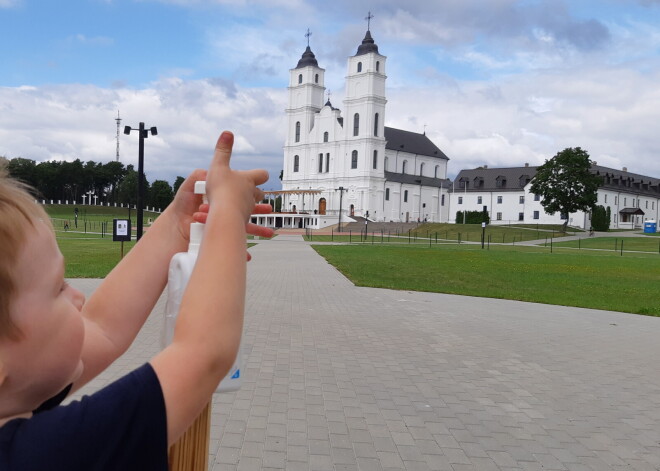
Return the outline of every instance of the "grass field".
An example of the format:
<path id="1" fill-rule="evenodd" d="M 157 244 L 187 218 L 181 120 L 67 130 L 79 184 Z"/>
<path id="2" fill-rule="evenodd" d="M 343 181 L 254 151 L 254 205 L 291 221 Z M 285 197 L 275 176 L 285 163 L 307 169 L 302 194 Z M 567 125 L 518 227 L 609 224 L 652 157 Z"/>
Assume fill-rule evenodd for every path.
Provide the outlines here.
<path id="1" fill-rule="evenodd" d="M 591 308 L 660 316 L 660 301 L 657 296 L 660 279 L 660 258 L 633 254 L 622 257 L 606 253 L 585 251 L 576 256 L 576 250 L 551 253 L 540 247 L 514 247 L 500 246 L 485 250 L 467 245 L 440 245 L 429 248 L 401 246 L 381 246 L 351 245 L 347 246 L 314 246 L 315 250 L 359 286 L 437 292 Z"/>
<path id="2" fill-rule="evenodd" d="M 636 251 L 660 254 L 660 239 L 652 237 L 626 237 L 622 238 L 606 237 L 597 237 L 595 238 L 584 238 L 578 241 L 555 242 L 553 247 L 566 247 L 620 251 L 623 243 L 623 251 Z"/>
<path id="3" fill-rule="evenodd" d="M 69 228 L 72 229 L 91 232 L 101 232 L 102 228 L 101 223 L 108 223 L 107 227 L 112 231 L 112 220 L 116 218 L 119 219 L 128 219 L 128 208 L 120 208 L 103 206 L 85 205 L 44 205 L 43 207 L 48 215 L 50 216 L 56 229 L 63 229 L 65 222 L 68 222 Z M 154 220 L 161 214 L 156 212 L 143 211 L 143 224 L 148 225 L 149 220 Z M 130 213 L 131 223 L 134 229 L 137 225 L 137 210 L 131 209 Z M 78 228 L 75 227 L 74 207 L 79 209 L 78 218 Z"/>
<path id="4" fill-rule="evenodd" d="M 395 243 L 400 242 L 408 243 L 410 238 L 411 242 L 421 243 L 420 239 L 428 244 L 428 239 L 443 241 L 481 242 L 482 228 L 480 224 L 464 224 L 428 223 L 408 232 L 375 232 L 373 237 L 375 242 L 383 241 Z M 490 239 L 491 243 L 511 243 L 534 240 L 540 240 L 561 237 L 568 235 L 580 235 L 583 231 L 571 229 L 568 233 L 561 232 L 561 225 L 547 225 L 508 226 L 488 225 L 485 230 L 486 241 Z M 306 240 L 323 241 L 358 242 L 360 241 L 360 230 L 349 235 L 344 231 L 341 236 L 336 233 L 332 236 L 317 236 L 312 233 L 311 239 L 305 236 Z M 372 238 L 372 232 L 369 232 L 368 243 Z"/>
<path id="5" fill-rule="evenodd" d="M 65 278 L 104 278 L 121 259 L 121 242 L 112 242 L 112 235 L 102 238 L 98 235 L 79 233 L 70 231 L 66 232 L 56 230 L 56 239 L 59 247 L 65 258 Z M 135 245 L 135 241 L 124 242 L 124 256 Z M 247 247 L 255 245 L 251 242 Z"/>

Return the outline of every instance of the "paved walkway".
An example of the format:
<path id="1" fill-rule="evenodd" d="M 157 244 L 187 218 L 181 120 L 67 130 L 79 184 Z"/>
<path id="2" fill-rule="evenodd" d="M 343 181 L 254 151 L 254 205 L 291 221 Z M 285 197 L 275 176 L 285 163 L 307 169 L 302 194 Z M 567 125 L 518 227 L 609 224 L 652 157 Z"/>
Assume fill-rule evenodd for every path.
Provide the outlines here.
<path id="1" fill-rule="evenodd" d="M 247 378 L 241 391 L 214 396 L 210 470 L 250 470 L 271 469 L 312 470 L 660 470 L 660 319 L 619 313 L 500 300 L 355 287 L 296 235 L 282 235 L 252 247 L 243 349 Z M 90 392 L 147 360 L 159 349 L 160 311 L 150 319 L 130 351 L 85 390 Z M 74 280 L 74 284 L 91 293 L 97 280 Z"/>

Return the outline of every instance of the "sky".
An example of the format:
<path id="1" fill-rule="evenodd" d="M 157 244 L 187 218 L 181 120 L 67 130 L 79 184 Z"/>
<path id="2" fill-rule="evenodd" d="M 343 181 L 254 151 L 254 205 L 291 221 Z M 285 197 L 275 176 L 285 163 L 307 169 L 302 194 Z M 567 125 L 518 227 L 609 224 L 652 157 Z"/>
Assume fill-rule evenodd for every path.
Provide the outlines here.
<path id="1" fill-rule="evenodd" d="M 600 165 L 660 178 L 660 0 L 334 0 L 331 4 L 317 0 L 0 0 L 0 156 L 29 158 L 37 161 L 82 159 L 106 162 L 116 159 L 117 114 L 123 126 L 157 126 L 158 134 L 145 141 L 145 171 L 149 181 L 187 176 L 194 168 L 207 168 L 218 134 L 228 128 L 236 135 L 232 165 L 236 168 L 267 168 L 272 178 L 263 188 L 279 190 L 286 128 L 287 89 L 290 69 L 295 67 L 307 45 L 306 31 L 311 30 L 310 46 L 325 73 L 325 83 L 335 107 L 342 108 L 348 56 L 354 55 L 367 29 L 366 15 L 372 14 L 370 29 L 380 53 L 387 57 L 387 105 L 384 125 L 424 133 L 450 158 L 447 177 L 452 178 L 463 168 L 539 165 L 567 147 L 582 147 Z M 138 167 L 138 137 L 120 134 L 120 161 Z"/>

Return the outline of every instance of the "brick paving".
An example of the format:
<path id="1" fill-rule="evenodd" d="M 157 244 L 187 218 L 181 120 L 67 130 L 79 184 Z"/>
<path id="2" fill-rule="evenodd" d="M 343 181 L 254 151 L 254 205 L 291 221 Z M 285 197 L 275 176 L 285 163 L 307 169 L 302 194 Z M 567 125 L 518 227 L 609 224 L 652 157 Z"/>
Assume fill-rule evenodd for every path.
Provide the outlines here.
<path id="1" fill-rule="evenodd" d="M 246 378 L 240 392 L 214 395 L 210 470 L 250 470 L 273 469 L 308 470 L 660 470 L 660 319 L 619 313 L 500 300 L 356 287 L 296 235 L 282 235 L 251 248 L 243 354 Z M 146 361 L 158 351 L 163 298 L 131 349 L 79 394 L 91 392 Z M 72 280 L 73 284 L 90 294 L 99 280 Z"/>

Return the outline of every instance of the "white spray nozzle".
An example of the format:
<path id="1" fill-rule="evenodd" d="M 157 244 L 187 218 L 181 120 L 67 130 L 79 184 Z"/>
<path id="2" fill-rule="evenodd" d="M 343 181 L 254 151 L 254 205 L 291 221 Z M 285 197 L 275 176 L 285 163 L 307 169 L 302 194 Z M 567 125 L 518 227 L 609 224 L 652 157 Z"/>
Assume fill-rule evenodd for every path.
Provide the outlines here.
<path id="1" fill-rule="evenodd" d="M 195 181 L 194 193 L 203 195 L 203 201 L 204 203 L 208 203 L 208 199 L 206 195 L 206 181 L 197 181 L 196 183 Z"/>

